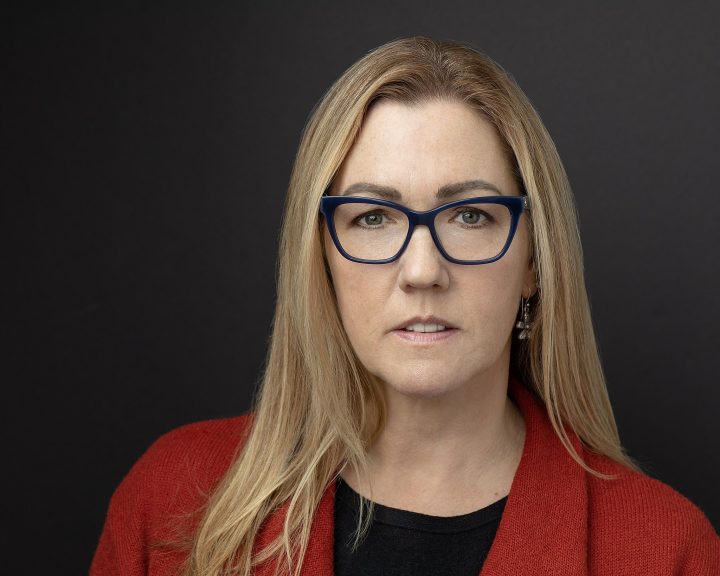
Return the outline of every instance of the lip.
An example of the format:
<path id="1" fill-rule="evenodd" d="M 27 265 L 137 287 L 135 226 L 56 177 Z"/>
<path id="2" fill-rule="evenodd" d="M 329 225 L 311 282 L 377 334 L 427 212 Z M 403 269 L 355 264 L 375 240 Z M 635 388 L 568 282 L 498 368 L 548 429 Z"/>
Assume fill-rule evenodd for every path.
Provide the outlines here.
<path id="1" fill-rule="evenodd" d="M 450 322 L 440 317 L 429 315 L 431 316 L 416 316 L 411 318 L 396 326 L 392 331 L 399 331 L 397 330 L 405 331 L 406 327 L 417 323 L 428 324 L 438 324 L 444 326 L 448 330 L 453 330 L 457 328 Z M 441 332 L 435 334 L 441 334 Z"/>
<path id="2" fill-rule="evenodd" d="M 408 342 L 419 344 L 431 344 L 444 341 L 450 338 L 459 332 L 459 330 L 455 328 L 447 328 L 443 331 L 437 332 L 412 332 L 401 329 L 395 329 L 390 333 Z"/>
<path id="3" fill-rule="evenodd" d="M 459 329 L 447 320 L 438 316 L 431 315 L 427 316 L 416 316 L 408 319 L 393 329 L 391 333 L 396 336 L 407 342 L 418 344 L 430 344 L 444 341 L 459 332 Z M 406 327 L 415 323 L 430 324 L 439 324 L 445 327 L 445 330 L 438 332 L 413 332 L 404 330 Z"/>

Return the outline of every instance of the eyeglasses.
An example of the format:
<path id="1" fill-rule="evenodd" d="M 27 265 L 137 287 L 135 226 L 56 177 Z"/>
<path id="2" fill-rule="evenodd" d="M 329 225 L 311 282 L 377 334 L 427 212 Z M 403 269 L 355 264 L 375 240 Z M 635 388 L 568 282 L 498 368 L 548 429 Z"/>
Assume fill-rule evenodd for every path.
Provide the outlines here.
<path id="1" fill-rule="evenodd" d="M 399 258 L 408 245 L 415 227 L 419 225 L 427 226 L 438 250 L 448 261 L 459 264 L 486 264 L 500 259 L 507 251 L 515 234 L 521 213 L 529 208 L 527 196 L 489 196 L 469 198 L 451 202 L 427 211 L 415 211 L 394 202 L 379 199 L 353 196 L 322 196 L 320 210 L 326 219 L 329 232 L 338 251 L 346 258 L 355 262 L 376 264 L 389 263 Z"/>

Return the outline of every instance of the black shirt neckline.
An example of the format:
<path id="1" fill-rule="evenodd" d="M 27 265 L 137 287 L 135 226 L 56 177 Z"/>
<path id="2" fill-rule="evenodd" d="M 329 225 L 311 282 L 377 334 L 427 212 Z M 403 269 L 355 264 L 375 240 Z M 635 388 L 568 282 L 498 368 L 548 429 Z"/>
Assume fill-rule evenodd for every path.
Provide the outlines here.
<path id="1" fill-rule="evenodd" d="M 465 514 L 447 517 L 436 516 L 389 507 L 375 502 L 373 518 L 375 522 L 402 528 L 440 534 L 448 534 L 464 532 L 498 521 L 501 517 L 507 500 L 507 495 L 499 500 L 478 510 Z M 336 488 L 336 501 L 341 505 L 348 506 L 356 510 L 361 496 L 350 487 L 342 478 L 338 476 Z"/>

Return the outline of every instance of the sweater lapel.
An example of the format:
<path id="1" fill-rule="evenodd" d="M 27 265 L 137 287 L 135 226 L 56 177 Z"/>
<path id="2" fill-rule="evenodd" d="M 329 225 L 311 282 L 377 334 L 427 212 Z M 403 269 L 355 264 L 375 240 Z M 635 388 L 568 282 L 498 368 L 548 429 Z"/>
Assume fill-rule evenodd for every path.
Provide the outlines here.
<path id="1" fill-rule="evenodd" d="M 334 566 L 334 510 L 336 482 L 332 481 L 324 492 L 313 519 L 310 536 L 300 576 L 333 576 Z M 281 535 L 288 507 L 287 502 L 270 516 L 260 530 L 255 545 L 255 550 L 262 550 Z M 274 576 L 276 572 L 277 559 L 263 563 L 255 569 L 255 576 Z"/>
<path id="2" fill-rule="evenodd" d="M 519 382 L 511 381 L 510 394 L 523 414 L 526 426 L 525 443 L 521 460 L 515 475 L 497 534 L 480 576 L 511 576 L 537 574 L 587 575 L 588 505 L 586 471 L 573 460 L 558 438 L 547 417 L 544 406 Z M 582 448 L 576 436 L 570 433 L 575 450 L 582 455 Z"/>
<path id="3" fill-rule="evenodd" d="M 302 576 L 333 576 L 334 570 L 334 513 L 336 481 L 334 480 L 324 492 L 313 521 L 311 536 L 301 572 Z"/>

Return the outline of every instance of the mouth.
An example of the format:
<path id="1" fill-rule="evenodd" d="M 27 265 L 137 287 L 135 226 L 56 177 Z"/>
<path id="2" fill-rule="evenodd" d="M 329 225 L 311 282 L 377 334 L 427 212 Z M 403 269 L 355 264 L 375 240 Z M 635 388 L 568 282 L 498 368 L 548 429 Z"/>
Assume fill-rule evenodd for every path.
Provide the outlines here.
<path id="1" fill-rule="evenodd" d="M 441 318 L 430 316 L 425 317 L 416 317 L 409 319 L 395 328 L 393 329 L 396 331 L 400 331 L 418 333 L 432 333 L 443 332 L 456 329 L 450 322 Z"/>
<path id="2" fill-rule="evenodd" d="M 416 323 L 411 325 L 407 326 L 403 329 L 408 332 L 431 333 L 444 331 L 447 329 L 444 325 L 433 323 Z"/>

